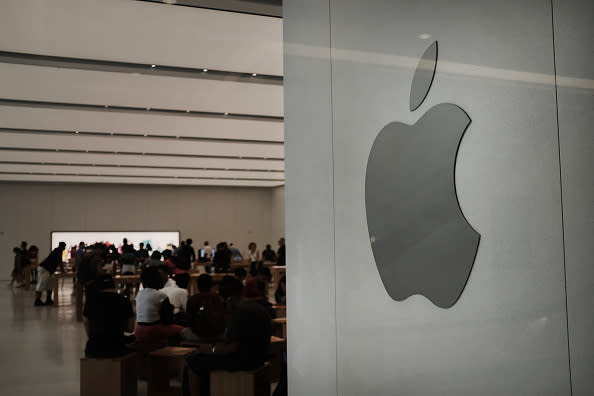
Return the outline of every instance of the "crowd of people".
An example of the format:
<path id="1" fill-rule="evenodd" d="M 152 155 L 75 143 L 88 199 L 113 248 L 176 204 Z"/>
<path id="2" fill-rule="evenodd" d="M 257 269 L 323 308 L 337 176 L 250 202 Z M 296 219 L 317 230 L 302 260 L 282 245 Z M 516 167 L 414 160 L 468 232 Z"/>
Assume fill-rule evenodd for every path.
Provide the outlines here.
<path id="1" fill-rule="evenodd" d="M 279 265 L 285 265 L 285 240 L 280 238 L 278 251 L 274 253 L 269 244 L 260 254 L 255 243 L 250 243 L 245 257 L 231 244 L 220 242 L 213 251 L 205 241 L 197 257 L 190 238 L 183 241 L 180 246 L 162 251 L 151 251 L 141 244 L 137 250 L 125 238 L 119 250 L 102 242 L 87 247 L 82 241 L 71 253 L 78 288 L 84 289 L 85 302 L 83 313 L 84 326 L 88 336 L 85 351 L 87 357 L 105 358 L 123 356 L 139 345 L 174 345 L 182 341 L 197 342 L 206 341 L 217 346 L 210 349 L 199 348 L 188 360 L 189 368 L 200 377 L 201 394 L 209 395 L 209 372 L 214 369 L 247 370 L 262 366 L 266 358 L 271 335 L 271 322 L 277 313 L 267 297 L 272 274 L 264 262 L 272 262 Z M 52 276 L 57 269 L 64 271 L 63 255 L 66 245 L 63 241 L 37 266 L 38 250 L 33 246 L 28 249 L 24 241 L 18 251 L 15 247 L 15 266 L 12 283 L 22 284 L 21 276 L 24 271 L 37 270 L 35 306 L 52 305 Z M 133 304 L 130 299 L 131 289 L 117 290 L 113 275 L 117 272 L 123 274 L 135 274 L 140 270 L 140 285 Z M 188 289 L 191 267 L 204 264 L 204 272 L 196 278 L 198 294 L 189 296 Z M 286 304 L 286 280 L 284 276 L 278 283 L 274 295 L 275 302 L 280 305 Z M 224 274 L 221 282 L 216 285 L 211 274 Z M 231 263 L 244 263 L 250 272 L 238 265 L 231 274 Z M 47 293 L 45 303 L 41 299 L 43 291 Z"/>

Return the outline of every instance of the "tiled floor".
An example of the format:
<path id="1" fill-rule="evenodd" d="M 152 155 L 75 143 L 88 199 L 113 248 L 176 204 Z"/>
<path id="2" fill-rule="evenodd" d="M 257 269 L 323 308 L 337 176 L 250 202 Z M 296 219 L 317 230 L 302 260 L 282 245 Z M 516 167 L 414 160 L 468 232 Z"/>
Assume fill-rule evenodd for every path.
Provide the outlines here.
<path id="1" fill-rule="evenodd" d="M 74 321 L 74 306 L 71 302 L 71 284 L 67 283 L 60 291 L 58 303 L 51 307 L 33 307 L 34 292 L 11 288 L 3 281 L 0 287 L 0 365 L 0 394 L 13 396 L 28 395 L 62 395 L 66 396 L 79 394 L 79 360 L 83 354 L 86 338 L 82 323 Z"/>

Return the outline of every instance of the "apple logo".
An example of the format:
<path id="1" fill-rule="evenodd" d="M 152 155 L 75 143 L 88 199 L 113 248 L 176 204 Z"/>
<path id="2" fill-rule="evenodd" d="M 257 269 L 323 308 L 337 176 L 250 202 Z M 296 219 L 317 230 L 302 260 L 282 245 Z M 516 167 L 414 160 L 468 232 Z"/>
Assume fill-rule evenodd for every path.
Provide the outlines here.
<path id="1" fill-rule="evenodd" d="M 471 120 L 464 110 L 454 104 L 442 103 L 431 108 L 413 125 L 396 122 L 389 123 L 377 135 L 369 155 L 366 172 L 365 189 L 365 201 L 368 229 L 374 258 L 384 287 L 392 299 L 402 301 L 414 294 L 423 295 L 438 307 L 448 308 L 454 305 L 461 295 L 471 272 L 478 248 L 480 236 L 465 219 L 458 202 L 455 184 L 455 170 L 458 147 Z M 438 46 L 435 41 L 424 53 L 415 71 L 410 94 L 410 111 L 416 110 L 426 98 L 434 78 L 437 61 Z"/>

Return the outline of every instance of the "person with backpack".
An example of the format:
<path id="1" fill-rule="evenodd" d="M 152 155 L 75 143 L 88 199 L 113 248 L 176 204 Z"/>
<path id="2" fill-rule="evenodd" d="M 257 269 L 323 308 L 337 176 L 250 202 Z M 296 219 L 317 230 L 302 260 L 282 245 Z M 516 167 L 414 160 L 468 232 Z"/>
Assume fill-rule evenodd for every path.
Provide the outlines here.
<path id="1" fill-rule="evenodd" d="M 184 329 L 181 335 L 184 340 L 220 339 L 224 333 L 226 325 L 225 318 L 225 305 L 223 299 L 217 294 L 212 291 L 213 281 L 211 276 L 207 274 L 202 274 L 197 278 L 197 282 L 199 293 L 189 298 L 186 309 L 188 328 Z"/>

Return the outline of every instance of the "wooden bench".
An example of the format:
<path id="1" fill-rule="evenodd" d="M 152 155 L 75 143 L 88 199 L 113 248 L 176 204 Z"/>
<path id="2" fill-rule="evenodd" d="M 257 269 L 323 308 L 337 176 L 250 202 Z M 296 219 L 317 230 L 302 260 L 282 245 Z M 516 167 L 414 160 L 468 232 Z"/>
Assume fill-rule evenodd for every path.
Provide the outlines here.
<path id="1" fill-rule="evenodd" d="M 181 394 L 181 389 L 171 386 L 170 381 L 175 378 L 179 379 L 181 384 L 182 370 L 185 365 L 187 356 L 194 352 L 195 348 L 191 348 L 172 346 L 168 346 L 153 351 L 148 354 L 148 381 L 147 396 L 176 395 Z"/>
<path id="2" fill-rule="evenodd" d="M 137 396 L 136 353 L 131 353 L 118 358 L 82 358 L 80 361 L 80 396 L 101 396 L 105 395 L 116 396 Z"/>
<path id="3" fill-rule="evenodd" d="M 210 396 L 270 396 L 269 364 L 266 365 L 257 369 L 248 371 L 213 371 L 210 375 Z"/>

